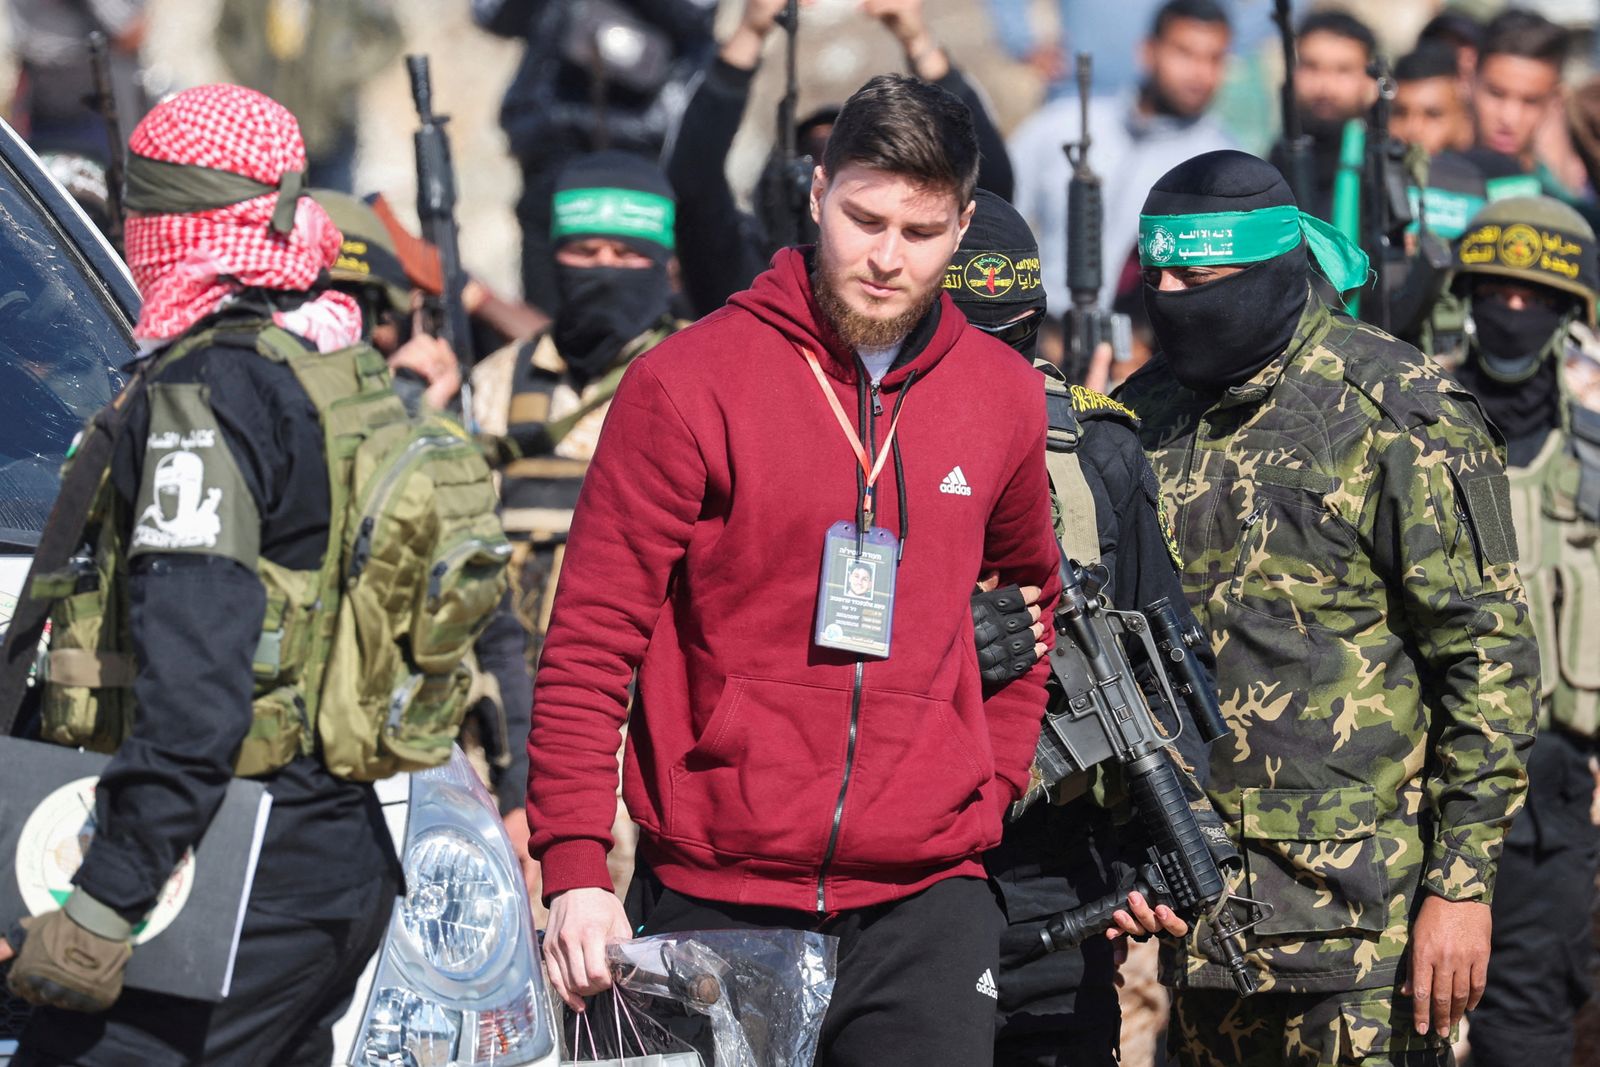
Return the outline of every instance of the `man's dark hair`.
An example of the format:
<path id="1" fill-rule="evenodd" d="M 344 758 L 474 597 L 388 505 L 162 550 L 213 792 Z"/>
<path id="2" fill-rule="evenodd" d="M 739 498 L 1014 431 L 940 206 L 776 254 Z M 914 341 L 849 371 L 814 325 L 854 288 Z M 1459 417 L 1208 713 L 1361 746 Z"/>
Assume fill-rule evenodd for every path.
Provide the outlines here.
<path id="1" fill-rule="evenodd" d="M 852 163 L 887 172 L 935 188 L 947 189 L 956 194 L 962 209 L 971 201 L 979 167 L 979 151 L 972 116 L 966 104 L 946 90 L 903 74 L 886 74 L 873 77 L 847 100 L 835 120 L 821 164 L 830 178 Z"/>
<path id="2" fill-rule="evenodd" d="M 1153 40 L 1161 38 L 1174 21 L 1187 20 L 1216 25 L 1231 31 L 1231 27 L 1226 11 L 1214 0 L 1169 0 L 1157 11 L 1149 37 Z"/>
<path id="3" fill-rule="evenodd" d="M 1458 68 L 1455 47 L 1440 41 L 1422 43 L 1416 50 L 1404 56 L 1396 62 L 1393 73 L 1396 82 L 1412 82 L 1438 78 L 1458 78 Z"/>
<path id="4" fill-rule="evenodd" d="M 1447 10 L 1437 15 L 1426 24 L 1418 37 L 1418 45 L 1434 42 L 1444 43 L 1453 47 L 1466 46 L 1476 49 L 1481 45 L 1484 32 L 1484 25 L 1467 13 L 1457 10 Z"/>
<path id="5" fill-rule="evenodd" d="M 1366 24 L 1347 12 L 1338 10 L 1325 10 L 1310 14 L 1299 24 L 1296 34 L 1297 41 L 1316 33 L 1327 33 L 1356 42 L 1362 45 L 1369 60 L 1376 54 L 1376 39 L 1372 31 Z"/>
<path id="6" fill-rule="evenodd" d="M 1509 10 L 1496 17 L 1485 29 L 1479 55 L 1479 65 L 1495 54 L 1531 59 L 1559 66 L 1565 61 L 1570 37 L 1566 30 L 1540 15 L 1527 10 Z"/>

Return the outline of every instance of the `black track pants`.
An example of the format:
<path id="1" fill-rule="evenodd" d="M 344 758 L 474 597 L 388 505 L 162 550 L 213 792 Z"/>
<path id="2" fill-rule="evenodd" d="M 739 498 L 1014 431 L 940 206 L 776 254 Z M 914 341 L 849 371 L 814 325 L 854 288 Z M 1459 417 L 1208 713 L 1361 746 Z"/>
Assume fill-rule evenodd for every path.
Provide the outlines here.
<path id="1" fill-rule="evenodd" d="M 986 880 L 952 877 L 903 900 L 834 915 L 822 921 L 813 913 L 703 901 L 664 889 L 645 923 L 644 934 L 673 933 L 701 929 L 787 928 L 816 930 L 839 938 L 837 983 L 822 1029 L 816 1066 L 826 1067 L 989 1067 L 993 1054 L 999 940 L 1005 921 Z"/>

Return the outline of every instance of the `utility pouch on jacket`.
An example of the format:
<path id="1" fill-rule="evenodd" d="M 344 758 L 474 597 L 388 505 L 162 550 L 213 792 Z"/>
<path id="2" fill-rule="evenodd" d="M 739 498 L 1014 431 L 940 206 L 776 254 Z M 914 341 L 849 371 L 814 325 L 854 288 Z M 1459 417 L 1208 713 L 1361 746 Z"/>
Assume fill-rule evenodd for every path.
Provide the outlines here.
<path id="1" fill-rule="evenodd" d="M 328 550 L 318 571 L 296 571 L 262 559 L 255 563 L 267 597 L 262 632 L 253 659 L 253 719 L 234 766 L 240 776 L 268 774 L 301 755 L 318 754 L 334 774 L 354 780 L 372 780 L 445 762 L 466 707 L 465 656 L 503 593 L 509 547 L 498 527 L 489 469 L 460 430 L 442 419 L 411 420 L 395 394 L 382 356 L 365 344 L 326 354 L 314 352 L 274 325 L 227 325 L 182 340 L 156 359 L 146 378 L 190 352 L 216 344 L 240 347 L 291 367 L 322 421 L 330 486 Z M 43 737 L 64 744 L 112 752 L 132 728 L 134 664 L 128 626 L 126 514 L 108 476 L 109 456 L 87 522 L 75 542 L 86 547 L 64 567 L 31 576 L 31 595 L 51 601 L 50 648 L 43 661 Z"/>

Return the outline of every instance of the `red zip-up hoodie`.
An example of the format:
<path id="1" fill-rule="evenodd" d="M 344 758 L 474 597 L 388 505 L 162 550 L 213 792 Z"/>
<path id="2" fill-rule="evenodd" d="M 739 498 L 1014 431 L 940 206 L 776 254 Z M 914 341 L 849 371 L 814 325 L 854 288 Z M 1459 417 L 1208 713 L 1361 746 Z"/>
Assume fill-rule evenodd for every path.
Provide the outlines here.
<path id="1" fill-rule="evenodd" d="M 615 756 L 636 669 L 639 690 L 627 737 L 622 792 L 653 871 L 669 888 L 706 899 L 823 912 L 862 907 L 906 896 L 948 876 L 983 876 L 981 854 L 1001 840 L 1003 812 L 1024 787 L 1044 708 L 1046 665 L 984 699 L 968 602 L 976 580 L 992 569 L 1006 582 L 1044 586 L 1047 608 L 1059 586 L 1044 453 L 1046 418 L 1040 376 L 1010 348 L 972 328 L 943 294 L 936 325 L 920 352 L 885 375 L 856 431 L 871 450 L 882 445 L 894 403 L 905 394 L 897 433 L 903 470 L 890 459 L 878 484 L 876 523 L 904 537 L 888 660 L 817 648 L 812 639 L 825 532 L 833 522 L 857 518 L 859 466 L 798 345 L 814 351 L 847 414 L 861 410 L 857 360 L 828 327 L 813 298 L 803 253 L 785 249 L 747 292 L 634 361 L 613 400 L 577 505 L 536 684 L 530 739 L 529 821 L 547 897 L 576 887 L 610 887 L 605 860 L 615 808 Z"/>

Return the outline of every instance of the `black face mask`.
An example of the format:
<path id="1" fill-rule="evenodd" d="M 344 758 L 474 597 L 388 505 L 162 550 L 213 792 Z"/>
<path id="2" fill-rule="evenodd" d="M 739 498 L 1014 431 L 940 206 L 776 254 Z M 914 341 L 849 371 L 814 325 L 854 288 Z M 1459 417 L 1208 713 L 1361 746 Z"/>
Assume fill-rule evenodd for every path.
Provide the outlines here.
<path id="1" fill-rule="evenodd" d="M 1042 308 L 1033 310 L 1028 316 L 1020 320 L 1003 324 L 992 324 L 980 320 L 987 317 L 980 310 L 963 307 L 963 311 L 972 325 L 979 330 L 997 338 L 1014 349 L 1031 363 L 1037 357 L 1038 333 L 1045 316 Z M 1003 309 L 1010 314 L 1015 314 L 1015 306 Z"/>
<path id="2" fill-rule="evenodd" d="M 1497 378 L 1484 366 L 1481 351 L 1474 349 L 1472 355 L 1456 371 L 1458 381 L 1477 397 L 1485 412 L 1509 442 L 1514 464 L 1525 465 L 1530 461 L 1544 432 L 1559 423 L 1561 399 L 1557 362 L 1553 359 L 1535 360 L 1531 376 L 1513 385 Z"/>
<path id="3" fill-rule="evenodd" d="M 1202 393 L 1215 393 L 1248 380 L 1286 349 L 1306 306 L 1308 276 L 1305 244 L 1283 255 L 1251 266 L 1237 273 L 1190 289 L 1165 292 L 1145 286 L 1145 304 L 1159 351 L 1165 355 L 1174 377 L 1187 388 Z"/>
<path id="4" fill-rule="evenodd" d="M 1533 301 L 1520 310 L 1511 308 L 1500 299 L 1474 299 L 1470 308 L 1475 331 L 1474 347 L 1476 360 L 1489 378 L 1507 384 L 1517 384 L 1533 378 L 1555 333 L 1565 325 L 1568 312 Z"/>
<path id="5" fill-rule="evenodd" d="M 671 293 L 665 269 L 657 268 L 568 267 L 558 264 L 555 271 L 560 308 L 552 327 L 552 337 L 563 360 L 578 378 L 587 379 L 600 375 L 614 363 L 624 347 L 669 313 Z"/>

